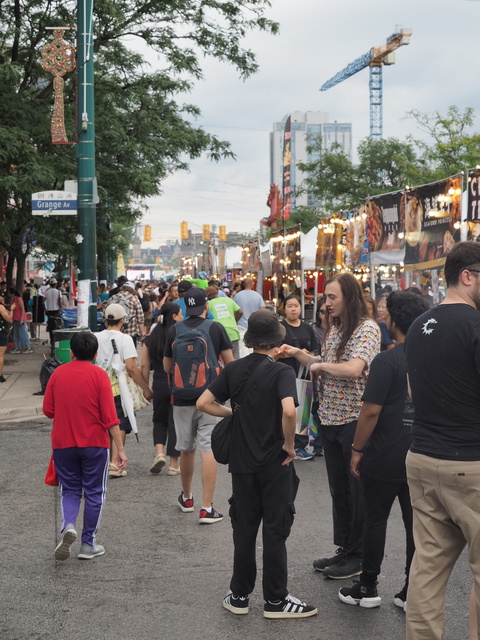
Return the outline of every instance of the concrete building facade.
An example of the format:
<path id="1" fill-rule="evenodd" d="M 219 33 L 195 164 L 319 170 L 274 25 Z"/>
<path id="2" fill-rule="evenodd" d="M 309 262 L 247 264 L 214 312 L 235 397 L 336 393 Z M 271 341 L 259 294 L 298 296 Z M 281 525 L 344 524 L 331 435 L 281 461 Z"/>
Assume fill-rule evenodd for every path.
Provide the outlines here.
<path id="1" fill-rule="evenodd" d="M 293 191 L 301 185 L 307 176 L 296 167 L 299 162 L 311 162 L 319 159 L 321 151 L 310 153 L 306 151 L 310 139 L 322 137 L 322 150 L 330 149 L 334 144 L 339 144 L 344 152 L 350 157 L 352 152 L 352 125 L 348 123 L 329 122 L 329 114 L 325 112 L 302 112 L 296 111 L 285 116 L 281 122 L 274 123 L 273 130 L 270 134 L 270 182 L 279 186 L 282 192 L 283 168 L 283 139 L 285 126 L 288 116 L 291 116 L 291 186 Z M 292 195 L 292 211 L 298 206 L 307 206 L 313 208 L 321 205 L 308 191 L 300 196 Z"/>

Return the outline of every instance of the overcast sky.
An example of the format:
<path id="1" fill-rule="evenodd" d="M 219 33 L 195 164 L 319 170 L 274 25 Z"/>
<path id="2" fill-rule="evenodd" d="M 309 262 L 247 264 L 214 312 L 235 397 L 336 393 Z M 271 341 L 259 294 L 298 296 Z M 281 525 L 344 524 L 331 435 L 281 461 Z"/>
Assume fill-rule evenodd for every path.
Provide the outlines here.
<path id="1" fill-rule="evenodd" d="M 196 124 L 230 143 L 238 159 L 213 163 L 204 158 L 192 162 L 190 172 L 179 172 L 163 183 L 163 195 L 148 201 L 149 209 L 142 222 L 152 225 L 152 242 L 143 245 L 153 247 L 179 236 L 179 223 L 185 219 L 193 231 L 200 231 L 201 224 L 226 225 L 228 231 L 248 232 L 259 228 L 260 219 L 268 215 L 266 200 L 269 189 L 269 134 L 274 123 L 293 111 L 327 111 L 332 121 L 352 123 L 354 147 L 369 134 L 369 75 L 368 68 L 325 92 L 319 92 L 320 86 L 333 75 L 374 46 L 381 46 L 397 27 L 412 28 L 411 43 L 396 51 L 396 64 L 383 68 L 383 137 L 396 136 L 403 139 L 409 133 L 420 135 L 415 123 L 404 115 L 411 109 L 445 113 L 449 105 L 479 109 L 480 45 L 477 28 L 480 23 L 480 1 L 467 0 L 342 0 L 331 2 L 313 0 L 272 0 L 269 17 L 280 22 L 280 35 L 272 36 L 254 33 L 246 43 L 257 55 L 261 71 L 246 81 L 239 80 L 233 68 L 210 60 L 204 61 L 205 79 L 184 100 L 199 106 L 203 114 Z"/>

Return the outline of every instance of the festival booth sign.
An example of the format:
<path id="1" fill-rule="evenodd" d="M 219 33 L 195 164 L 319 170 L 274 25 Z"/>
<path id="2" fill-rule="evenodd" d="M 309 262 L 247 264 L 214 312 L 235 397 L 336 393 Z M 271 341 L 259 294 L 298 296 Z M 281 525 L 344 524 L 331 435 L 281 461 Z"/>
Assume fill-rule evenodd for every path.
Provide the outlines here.
<path id="1" fill-rule="evenodd" d="M 319 225 L 317 236 L 317 245 L 315 262 L 317 268 L 321 269 L 326 268 L 332 268 L 337 266 L 338 248 L 339 245 L 342 241 L 342 227 L 340 225 L 329 222 L 324 224 Z"/>
<path id="2" fill-rule="evenodd" d="M 462 175 L 460 174 L 441 181 L 406 190 L 403 200 L 406 244 L 405 251 L 405 265 L 419 270 L 438 267 L 444 264 L 446 256 L 460 239 L 461 213 Z"/>
<path id="3" fill-rule="evenodd" d="M 257 238 L 248 242 L 242 249 L 242 256 L 241 260 L 244 273 L 258 271 L 261 267 L 261 261 L 259 245 Z"/>
<path id="4" fill-rule="evenodd" d="M 349 224 L 345 231 L 345 262 L 346 266 L 352 268 L 358 266 L 367 264 L 369 260 L 369 244 L 367 236 L 367 216 L 366 212 L 359 209 L 355 214 L 349 214 Z M 336 232 L 340 231 L 340 243 L 342 240 L 342 226 L 338 230 L 339 224 Z"/>
<path id="5" fill-rule="evenodd" d="M 286 228 L 283 233 L 271 237 L 273 272 L 278 273 L 282 271 L 282 265 L 285 271 L 300 271 L 302 267 L 301 260 L 301 242 L 300 238 L 301 234 L 299 226 Z"/>
<path id="6" fill-rule="evenodd" d="M 359 210 L 360 217 L 365 221 L 365 231 L 368 243 L 370 264 L 397 264 L 404 261 L 405 253 L 405 218 L 404 195 L 403 191 L 397 191 L 369 198 Z"/>
<path id="7" fill-rule="evenodd" d="M 468 171 L 468 188 L 467 211 L 467 215 L 466 217 L 468 222 L 467 239 L 473 241 L 480 242 L 480 168 L 476 168 Z"/>

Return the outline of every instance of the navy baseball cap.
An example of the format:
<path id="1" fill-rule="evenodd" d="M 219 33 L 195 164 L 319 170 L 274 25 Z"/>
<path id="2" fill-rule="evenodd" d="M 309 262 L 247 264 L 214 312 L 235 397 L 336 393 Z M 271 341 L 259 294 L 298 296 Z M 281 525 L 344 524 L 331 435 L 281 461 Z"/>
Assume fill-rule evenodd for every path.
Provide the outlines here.
<path id="1" fill-rule="evenodd" d="M 208 297 L 205 290 L 193 287 L 185 293 L 184 299 L 187 311 L 189 316 L 197 316 L 203 313 Z"/>

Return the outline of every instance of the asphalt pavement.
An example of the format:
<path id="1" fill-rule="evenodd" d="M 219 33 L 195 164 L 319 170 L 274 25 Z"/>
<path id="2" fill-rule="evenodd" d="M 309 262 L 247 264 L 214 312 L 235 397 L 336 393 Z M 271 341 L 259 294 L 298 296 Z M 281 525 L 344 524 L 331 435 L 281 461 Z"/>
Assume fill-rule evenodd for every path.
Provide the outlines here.
<path id="1" fill-rule="evenodd" d="M 78 539 L 67 562 L 56 562 L 53 555 L 60 522 L 58 490 L 42 483 L 50 455 L 50 421 L 41 414 L 42 397 L 31 395 L 41 389 L 38 377 L 44 353 L 48 357 L 49 346 L 34 342 L 34 355 L 6 355 L 4 373 L 8 381 L 0 386 L 0 533 L 2 556 L 0 579 L 0 640 L 156 640 L 160 638 L 199 640 L 236 640 L 241 638 L 275 640 L 297 636 L 305 640 L 349 639 L 364 640 L 399 640 L 405 637 L 405 613 L 393 604 L 393 596 L 403 586 L 404 558 L 404 537 L 400 511 L 395 504 L 390 518 L 385 558 L 378 586 L 382 607 L 368 610 L 343 604 L 337 597 L 338 589 L 352 581 L 329 580 L 311 568 L 313 559 L 334 552 L 331 529 L 331 504 L 323 458 L 295 463 L 301 482 L 296 504 L 297 514 L 288 544 L 290 593 L 318 606 L 318 616 L 303 620 L 265 620 L 262 615 L 261 570 L 262 539 L 258 535 L 258 584 L 250 599 L 250 615 L 234 616 L 220 605 L 229 585 L 232 560 L 231 527 L 227 516 L 230 479 L 225 467 L 219 464 L 214 506 L 226 516 L 223 521 L 209 526 L 198 526 L 198 508 L 195 513 L 182 514 L 175 503 L 180 491 L 180 478 L 148 473 L 153 454 L 150 406 L 138 413 L 140 444 L 127 437 L 128 477 L 111 480 L 98 541 L 107 548 L 104 556 L 88 561 L 77 560 Z M 462 640 L 468 638 L 468 598 L 472 580 L 464 554 L 454 571 L 446 593 L 446 640 Z M 201 501 L 199 467 L 197 463 L 193 496 Z"/>

